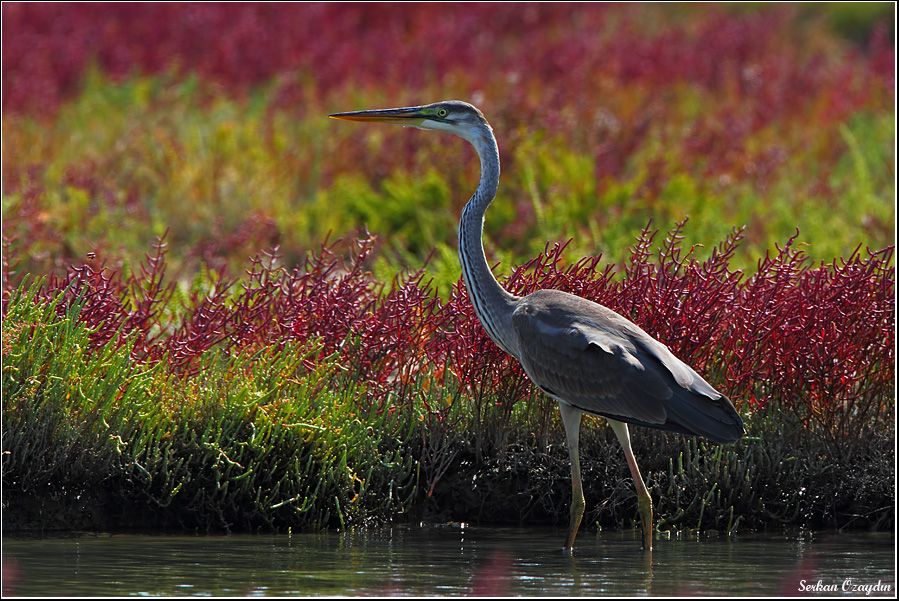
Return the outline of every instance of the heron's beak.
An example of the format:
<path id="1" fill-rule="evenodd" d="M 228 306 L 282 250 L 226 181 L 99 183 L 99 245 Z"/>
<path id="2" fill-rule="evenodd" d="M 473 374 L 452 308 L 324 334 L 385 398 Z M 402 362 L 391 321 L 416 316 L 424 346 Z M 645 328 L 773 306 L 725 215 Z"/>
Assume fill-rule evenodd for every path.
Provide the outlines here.
<path id="1" fill-rule="evenodd" d="M 361 111 L 337 113 L 329 115 L 330 118 L 335 119 L 365 122 L 383 122 L 406 126 L 420 126 L 426 117 L 421 111 L 422 107 L 410 107 L 386 109 L 365 110 Z"/>

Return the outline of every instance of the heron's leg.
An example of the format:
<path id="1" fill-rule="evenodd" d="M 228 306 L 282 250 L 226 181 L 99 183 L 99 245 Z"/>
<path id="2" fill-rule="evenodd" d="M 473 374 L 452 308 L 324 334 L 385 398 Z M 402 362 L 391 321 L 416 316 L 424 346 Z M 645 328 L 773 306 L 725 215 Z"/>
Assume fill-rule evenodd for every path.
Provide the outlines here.
<path id="1" fill-rule="evenodd" d="M 643 535 L 642 540 L 643 548 L 652 551 L 653 518 L 652 511 L 652 500 L 639 471 L 636 460 L 632 452 L 627 424 L 607 418 L 608 423 L 615 433 L 623 449 L 636 489 L 638 504 L 638 508 L 641 518 Z"/>
<path id="2" fill-rule="evenodd" d="M 571 465 L 572 495 L 570 509 L 570 521 L 569 530 L 565 545 L 566 550 L 572 550 L 574 543 L 585 509 L 585 502 L 580 471 L 579 454 L 579 435 L 582 411 L 560 401 L 560 411 L 565 430 Z"/>

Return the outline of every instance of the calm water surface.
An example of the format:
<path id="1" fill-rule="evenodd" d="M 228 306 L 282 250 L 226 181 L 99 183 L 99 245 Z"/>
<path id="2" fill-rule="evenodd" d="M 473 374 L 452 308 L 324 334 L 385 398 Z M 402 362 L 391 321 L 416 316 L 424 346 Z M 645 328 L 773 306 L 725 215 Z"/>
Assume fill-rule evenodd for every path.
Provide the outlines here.
<path id="1" fill-rule="evenodd" d="M 810 594 L 799 590 L 801 582 L 841 588 L 847 578 L 855 585 L 891 585 L 889 596 L 896 590 L 893 534 L 821 533 L 799 537 L 757 536 L 658 541 L 651 558 L 642 552 L 636 533 L 581 533 L 574 558 L 562 555 L 562 530 L 542 529 L 397 527 L 373 532 L 276 535 L 190 536 L 96 535 L 62 538 L 3 539 L 3 594 L 26 595 L 463 595 L 626 595 L 630 594 L 687 595 L 739 595 Z"/>

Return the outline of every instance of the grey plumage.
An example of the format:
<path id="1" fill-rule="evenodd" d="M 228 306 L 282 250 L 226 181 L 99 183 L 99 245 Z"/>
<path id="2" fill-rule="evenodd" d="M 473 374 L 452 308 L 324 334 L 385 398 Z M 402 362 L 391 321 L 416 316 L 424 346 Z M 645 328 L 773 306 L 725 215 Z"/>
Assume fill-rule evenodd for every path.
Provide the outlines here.
<path id="1" fill-rule="evenodd" d="M 651 337 L 638 326 L 610 309 L 577 296 L 555 290 L 541 290 L 518 300 L 512 319 L 520 351 L 519 360 L 530 378 L 548 394 L 581 410 L 631 423 L 703 436 L 717 442 L 731 442 L 743 435 L 743 423 L 729 399 L 717 391 L 690 367 L 678 359 L 663 345 Z"/>
<path id="2" fill-rule="evenodd" d="M 703 436 L 717 442 L 731 442 L 743 435 L 743 423 L 732 403 L 663 345 L 626 318 L 594 302 L 558 290 L 541 290 L 520 299 L 499 286 L 487 263 L 482 243 L 484 214 L 497 193 L 500 172 L 499 151 L 493 132 L 480 110 L 462 101 L 445 101 L 423 106 L 333 114 L 332 118 L 361 121 L 377 121 L 453 133 L 468 141 L 476 150 L 482 167 L 479 185 L 462 212 L 459 227 L 459 252 L 462 276 L 477 316 L 492 340 L 521 363 L 531 380 L 559 403 L 571 460 L 572 502 L 566 549 L 572 548 L 585 509 L 580 472 L 578 443 L 581 412 L 604 415 L 620 442 L 636 487 L 645 549 L 652 550 L 652 503 L 631 448 L 627 423 Z"/>

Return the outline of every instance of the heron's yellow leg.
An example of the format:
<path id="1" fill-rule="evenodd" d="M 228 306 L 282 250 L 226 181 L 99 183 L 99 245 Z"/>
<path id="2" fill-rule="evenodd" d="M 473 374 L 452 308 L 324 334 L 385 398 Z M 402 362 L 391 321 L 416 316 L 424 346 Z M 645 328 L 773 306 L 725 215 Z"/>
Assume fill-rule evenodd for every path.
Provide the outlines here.
<path id="1" fill-rule="evenodd" d="M 560 402 L 560 411 L 565 430 L 571 465 L 572 495 L 570 509 L 570 523 L 565 545 L 565 549 L 571 552 L 585 511 L 585 502 L 580 470 L 579 455 L 579 435 L 581 419 L 581 411 L 566 404 Z"/>
<path id="2" fill-rule="evenodd" d="M 614 431 L 623 449 L 636 489 L 638 510 L 641 518 L 642 526 L 642 543 L 644 550 L 652 551 L 653 529 L 653 521 L 652 500 L 640 473 L 636 460 L 632 452 L 627 424 L 609 419 L 607 421 Z"/>

